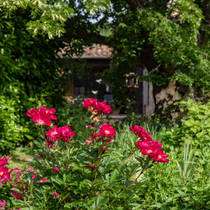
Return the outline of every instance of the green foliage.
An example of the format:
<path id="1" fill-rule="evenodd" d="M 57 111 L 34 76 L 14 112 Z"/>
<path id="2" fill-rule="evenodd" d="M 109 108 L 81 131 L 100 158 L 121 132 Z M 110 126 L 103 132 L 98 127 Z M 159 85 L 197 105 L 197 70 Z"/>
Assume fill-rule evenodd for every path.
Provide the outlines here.
<path id="1" fill-rule="evenodd" d="M 33 35 L 42 34 L 47 34 L 49 38 L 50 39 L 51 39 L 57 36 L 60 37 L 65 31 L 64 27 L 64 23 L 68 16 L 69 16 L 73 13 L 73 9 L 69 7 L 66 3 L 60 0 L 57 0 L 48 2 L 44 0 L 33 0 L 29 1 L 25 0 L 15 0 L 11 2 L 12 1 L 6 0 L 0 0 L 0 6 L 3 10 L 1 12 L 3 18 L 8 19 L 15 15 L 17 10 L 21 9 L 22 10 L 27 10 L 31 13 L 29 13 L 30 19 L 28 19 L 25 23 L 26 28 L 31 31 Z M 31 9 L 30 11 L 27 9 Z"/>
<path id="2" fill-rule="evenodd" d="M 91 122 L 89 122 L 88 113 L 84 110 L 83 105 L 81 102 L 83 101 L 83 98 L 81 97 L 74 97 L 76 98 L 72 98 L 72 102 L 65 102 L 62 106 L 57 109 L 57 112 L 59 116 L 59 120 L 57 124 L 60 126 L 70 125 L 71 129 L 77 131 L 76 136 L 76 138 L 79 138 L 78 134 L 83 132 L 84 134 L 85 129 L 87 132 L 86 125 Z"/>
<path id="3" fill-rule="evenodd" d="M 193 159 L 193 167 L 189 168 L 194 170 L 193 180 L 191 176 L 183 176 L 182 171 L 177 163 L 177 162 L 184 162 L 184 157 L 177 152 L 172 151 L 170 155 L 170 164 L 165 165 L 163 164 L 154 165 L 153 170 L 148 171 L 145 175 L 152 184 L 150 185 L 146 185 L 142 187 L 142 195 L 140 195 L 142 198 L 143 209 L 159 209 L 164 210 L 168 209 L 173 210 L 187 209 L 196 210 L 205 209 L 209 209 L 209 199 L 210 198 L 209 189 L 210 185 L 209 178 L 205 176 L 209 169 L 209 164 L 207 170 L 204 170 L 204 167 L 199 162 L 201 157 Z M 209 157 L 208 154 L 205 158 Z M 205 148 L 209 150 L 209 147 Z"/>
<path id="4" fill-rule="evenodd" d="M 158 209 L 165 210 L 169 209 L 171 210 L 190 209 L 192 210 L 209 209 L 209 202 L 210 196 L 209 191 L 210 187 L 209 174 L 210 167 L 209 154 L 209 146 L 199 145 L 200 149 L 199 151 L 192 147 L 188 140 L 178 151 L 171 150 L 169 156 L 170 160 L 168 164 L 163 164 L 159 163 L 154 165 L 151 170 L 146 171 L 141 179 L 146 179 L 149 184 L 140 186 L 138 195 L 141 205 L 138 209 L 145 209 L 154 210 Z M 126 154 L 132 146 L 133 142 L 134 134 L 129 132 L 129 125 L 124 125 L 122 129 L 118 129 L 118 134 L 115 139 L 116 144 L 112 144 L 118 152 L 119 156 L 124 149 Z M 153 130 L 149 130 L 153 135 L 155 140 L 161 141 L 161 139 L 157 131 Z M 165 151 L 167 145 L 162 141 Z M 135 158 L 135 154 L 131 158 Z"/>
<path id="5" fill-rule="evenodd" d="M 129 143 L 128 147 L 121 148 L 117 147 L 122 145 L 121 139 L 117 139 L 116 143 L 111 143 L 104 141 L 95 141 L 90 145 L 86 145 L 85 140 L 89 137 L 91 132 L 97 132 L 102 121 L 99 121 L 98 125 L 93 128 L 83 128 L 83 132 L 79 132 L 78 139 L 75 135 L 69 142 L 55 141 L 55 148 L 49 148 L 49 153 L 43 140 L 34 141 L 38 148 L 37 155 L 46 154 L 40 158 L 34 158 L 30 164 L 35 171 L 26 172 L 23 179 L 27 181 L 25 188 L 25 194 L 23 199 L 15 202 L 13 207 L 37 209 L 35 208 L 50 209 L 54 208 L 65 209 L 88 209 L 92 210 L 103 209 L 138 209 L 142 206 L 138 196 L 142 185 L 148 184 L 147 180 L 140 175 L 147 170 L 151 170 L 150 158 L 143 157 L 140 152 L 136 147 L 135 142 L 137 139 L 131 131 L 125 136 L 121 136 L 126 139 L 125 144 Z M 43 184 L 39 181 L 44 178 L 48 178 Z M 92 115 L 88 121 L 93 123 Z M 55 195 L 55 190 L 59 195 L 57 198 Z M 46 130 L 42 125 L 39 129 Z M 105 146 L 109 147 L 106 150 L 102 150 Z M 37 176 L 33 179 L 32 172 L 33 173 Z M 54 166 L 58 170 L 51 170 Z M 128 150 L 124 153 L 122 149 Z M 116 144 L 119 146 L 110 146 Z M 19 186 L 19 192 L 22 192 Z"/>
<path id="6" fill-rule="evenodd" d="M 34 138 L 34 136 L 39 136 L 33 127 L 29 132 L 30 121 L 26 115 L 26 111 L 32 107 L 36 107 L 46 103 L 50 106 L 54 106 L 56 108 L 62 105 L 62 84 L 65 80 L 65 75 L 60 77 L 61 72 L 55 58 L 55 49 L 57 49 L 57 42 L 52 42 L 45 35 L 33 37 L 33 34 L 26 30 L 26 23 L 31 20 L 31 13 L 35 8 L 26 7 L 27 9 L 20 7 L 14 7 L 16 8 L 12 13 L 5 18 L 5 14 L 8 12 L 8 8 L 3 6 L 0 15 L 0 71 L 1 75 L 0 82 L 0 91 L 1 101 L 0 112 L 2 113 L 0 118 L 1 122 L 1 128 L 0 153 L 10 152 L 8 149 L 14 148 L 17 144 L 17 142 L 26 144 Z M 42 14 L 37 12 L 39 17 Z"/>
<path id="7" fill-rule="evenodd" d="M 182 117 L 180 126 L 176 125 L 174 128 L 170 129 L 166 129 L 166 131 L 162 131 L 160 135 L 164 136 L 163 137 L 163 142 L 166 143 L 166 142 L 171 146 L 178 147 L 184 142 L 189 140 L 192 144 L 195 148 L 195 146 L 200 144 L 205 145 L 209 145 L 210 141 L 209 135 L 210 129 L 209 125 L 210 119 L 210 113 L 209 108 L 210 104 L 209 102 L 205 103 L 200 101 L 195 102 L 194 100 L 190 99 L 186 100 L 188 101 L 182 101 L 178 103 L 182 105 L 180 109 L 183 113 L 183 119 Z"/>
<path id="8" fill-rule="evenodd" d="M 42 140 L 34 141 L 38 148 L 37 155 L 43 153 L 47 154 L 41 158 L 35 158 L 30 165 L 40 170 L 36 172 L 37 177 L 33 180 L 31 176 L 33 172 L 26 172 L 24 176 L 27 180 L 26 189 L 27 196 L 22 200 L 15 200 L 11 198 L 11 203 L 8 202 L 8 206 L 15 208 L 29 209 L 48 209 L 52 208 L 67 209 L 86 209 L 95 210 L 100 209 L 155 210 L 182 210 L 186 209 L 193 210 L 208 210 L 210 197 L 210 183 L 209 179 L 210 169 L 210 160 L 209 147 L 202 144 L 198 145 L 199 151 L 188 142 L 185 142 L 183 147 L 178 150 L 171 150 L 169 156 L 170 161 L 166 164 L 156 163 L 150 168 L 143 173 L 135 184 L 130 185 L 138 175 L 142 166 L 146 161 L 138 150 L 132 150 L 135 146 L 135 135 L 129 129 L 129 125 L 126 124 L 118 128 L 114 143 L 110 144 L 102 158 L 102 162 L 92 171 L 83 166 L 97 163 L 101 152 L 97 144 L 91 151 L 89 146 L 85 145 L 85 140 L 93 130 L 87 129 L 76 138 L 70 142 L 67 143 L 56 141 L 56 150 L 50 149 L 49 157 L 46 151 L 46 146 Z M 148 133 L 152 133 L 155 140 L 160 140 L 157 130 L 151 129 Z M 1 192 L 0 199 L 7 200 L 10 195 Z M 9 192 L 9 186 L 1 187 L 2 192 Z M 60 196 L 56 198 L 54 195 L 54 189 Z M 57 167 L 59 171 L 53 171 L 51 167 Z M 44 178 L 48 179 L 43 183 L 38 182 Z M 22 192 L 22 186 L 20 185 L 17 191 Z M 71 168 L 65 168 L 66 165 Z"/>

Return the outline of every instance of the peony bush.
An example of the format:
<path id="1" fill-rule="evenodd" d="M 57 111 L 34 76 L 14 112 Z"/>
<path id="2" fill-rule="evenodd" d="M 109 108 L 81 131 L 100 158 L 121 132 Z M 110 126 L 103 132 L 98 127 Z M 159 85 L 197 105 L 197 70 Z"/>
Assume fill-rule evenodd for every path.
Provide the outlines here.
<path id="1" fill-rule="evenodd" d="M 116 130 L 113 126 L 103 122 L 103 115 L 111 113 L 111 106 L 106 104 L 106 102 L 101 102 L 96 99 L 87 99 L 83 102 L 83 108 L 87 109 L 90 113 L 90 124 L 83 128 L 85 132 L 80 133 L 80 139 L 74 139 L 75 131 L 72 131 L 69 125 L 62 127 L 52 124 L 58 118 L 54 115 L 56 111 L 54 108 L 48 109 L 44 106 L 37 109 L 33 108 L 27 111 L 27 116 L 31 118 L 37 128 L 43 134 L 43 139 L 34 141 L 39 149 L 35 153 L 40 158 L 34 158 L 29 168 L 22 172 L 18 168 L 10 170 L 7 168 L 9 156 L 0 159 L 0 184 L 1 188 L 4 192 L 4 196 L 0 196 L 0 205 L 17 208 L 50 209 L 88 209 L 92 210 L 97 209 L 139 209 L 141 202 L 138 194 L 141 189 L 140 185 L 148 184 L 141 176 L 146 170 L 152 167 L 155 162 L 160 162 L 164 163 L 169 161 L 168 155 L 163 152 L 161 143 L 152 139 L 152 135 L 147 133 L 142 127 L 135 125 L 130 127 L 130 131 L 135 134 L 135 147 L 131 149 L 129 156 L 122 154 L 119 155 L 112 146 L 116 134 Z M 138 152 L 138 157 L 133 157 L 134 152 Z"/>

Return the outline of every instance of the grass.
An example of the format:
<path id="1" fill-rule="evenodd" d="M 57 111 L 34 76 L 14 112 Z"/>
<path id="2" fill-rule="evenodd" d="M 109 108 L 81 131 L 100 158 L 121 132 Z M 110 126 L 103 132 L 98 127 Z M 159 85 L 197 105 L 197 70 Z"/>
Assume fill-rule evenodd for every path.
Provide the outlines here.
<path id="1" fill-rule="evenodd" d="M 10 156 L 9 163 L 9 168 L 20 168 L 18 169 L 22 170 L 26 167 L 27 167 L 29 166 L 25 163 L 32 161 L 35 156 L 32 154 L 32 150 L 29 148 L 22 148 L 18 147 L 20 148 L 16 148 L 16 150 L 12 152 L 9 156 Z"/>

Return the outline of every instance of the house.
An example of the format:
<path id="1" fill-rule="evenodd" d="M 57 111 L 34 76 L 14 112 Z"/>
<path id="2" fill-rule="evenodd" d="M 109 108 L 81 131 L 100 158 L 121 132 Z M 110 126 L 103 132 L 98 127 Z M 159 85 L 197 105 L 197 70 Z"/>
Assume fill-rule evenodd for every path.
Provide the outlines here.
<path id="1" fill-rule="evenodd" d="M 69 79 L 67 82 L 68 85 L 67 90 L 67 94 L 66 99 L 71 101 L 71 98 L 79 95 L 83 95 L 86 97 L 91 97 L 106 101 L 108 103 L 114 102 L 114 98 L 111 91 L 113 84 L 101 84 L 101 77 L 98 73 L 102 72 L 110 67 L 110 57 L 112 53 L 112 49 L 105 45 L 94 44 L 90 47 L 84 47 L 84 54 L 80 58 L 80 59 L 76 56 L 72 56 L 75 61 L 85 60 L 91 67 L 90 73 L 79 78 L 76 71 L 70 75 Z M 138 82 L 138 79 L 135 79 L 135 87 L 137 90 L 137 98 L 138 110 L 139 114 L 144 114 L 149 116 L 153 113 L 154 109 L 154 101 L 152 91 L 152 85 L 145 81 L 141 82 L 143 83 Z M 134 74 L 139 76 L 143 75 L 147 75 L 147 70 L 142 66 L 137 68 L 136 74 L 132 72 L 125 75 L 124 74 L 125 86 L 129 87 L 129 78 L 134 78 Z M 114 110 L 113 113 L 121 113 L 120 109 L 118 110 Z M 62 55 L 65 51 L 61 51 L 58 55 Z M 123 74 L 122 77 L 123 80 Z"/>

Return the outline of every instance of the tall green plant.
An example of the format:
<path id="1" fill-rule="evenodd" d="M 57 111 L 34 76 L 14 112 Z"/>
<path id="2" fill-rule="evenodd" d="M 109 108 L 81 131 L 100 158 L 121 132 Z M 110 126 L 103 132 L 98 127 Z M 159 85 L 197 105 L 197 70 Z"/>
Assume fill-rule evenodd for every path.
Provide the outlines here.
<path id="1" fill-rule="evenodd" d="M 180 147 L 184 142 L 189 140 L 195 148 L 196 145 L 209 145 L 210 141 L 209 132 L 210 134 L 210 102 L 207 102 L 195 101 L 191 99 L 187 99 L 189 100 L 179 102 L 180 106 L 181 105 L 180 109 L 183 113 L 183 117 L 180 125 L 175 125 L 175 127 L 168 129 L 164 130 L 159 134 L 163 136 L 163 141 L 169 146 Z"/>
<path id="2" fill-rule="evenodd" d="M 62 105 L 62 92 L 63 84 L 65 81 L 65 74 L 61 77 L 61 71 L 55 57 L 55 52 L 58 42 L 56 41 L 53 42 L 45 35 L 35 37 L 33 33 L 29 32 L 26 28 L 26 24 L 33 19 L 30 12 L 33 12 L 34 8 L 29 6 L 23 9 L 19 4 L 15 11 L 11 10 L 9 15 L 5 17 L 9 7 L 2 6 L 0 2 L 0 74 L 0 91 L 1 101 L 0 112 L 2 113 L 0 117 L 1 124 L 0 133 L 0 153 L 8 153 L 10 149 L 16 146 L 17 142 L 25 144 L 32 140 L 37 133 L 34 129 L 29 130 L 30 123 L 25 114 L 28 109 L 32 106 L 39 106 L 43 104 L 47 104 L 50 106 L 58 107 Z M 36 15 L 41 18 L 42 11 L 36 13 Z"/>
<path id="3" fill-rule="evenodd" d="M 196 150 L 196 146 L 193 150 L 192 147 L 192 146 L 189 141 L 185 141 L 183 147 L 183 152 L 182 156 L 181 161 L 177 162 L 177 164 L 179 168 L 181 176 L 185 177 L 183 178 L 188 178 L 188 180 L 191 180 L 193 177 L 195 166 L 196 163 L 194 162 Z"/>

